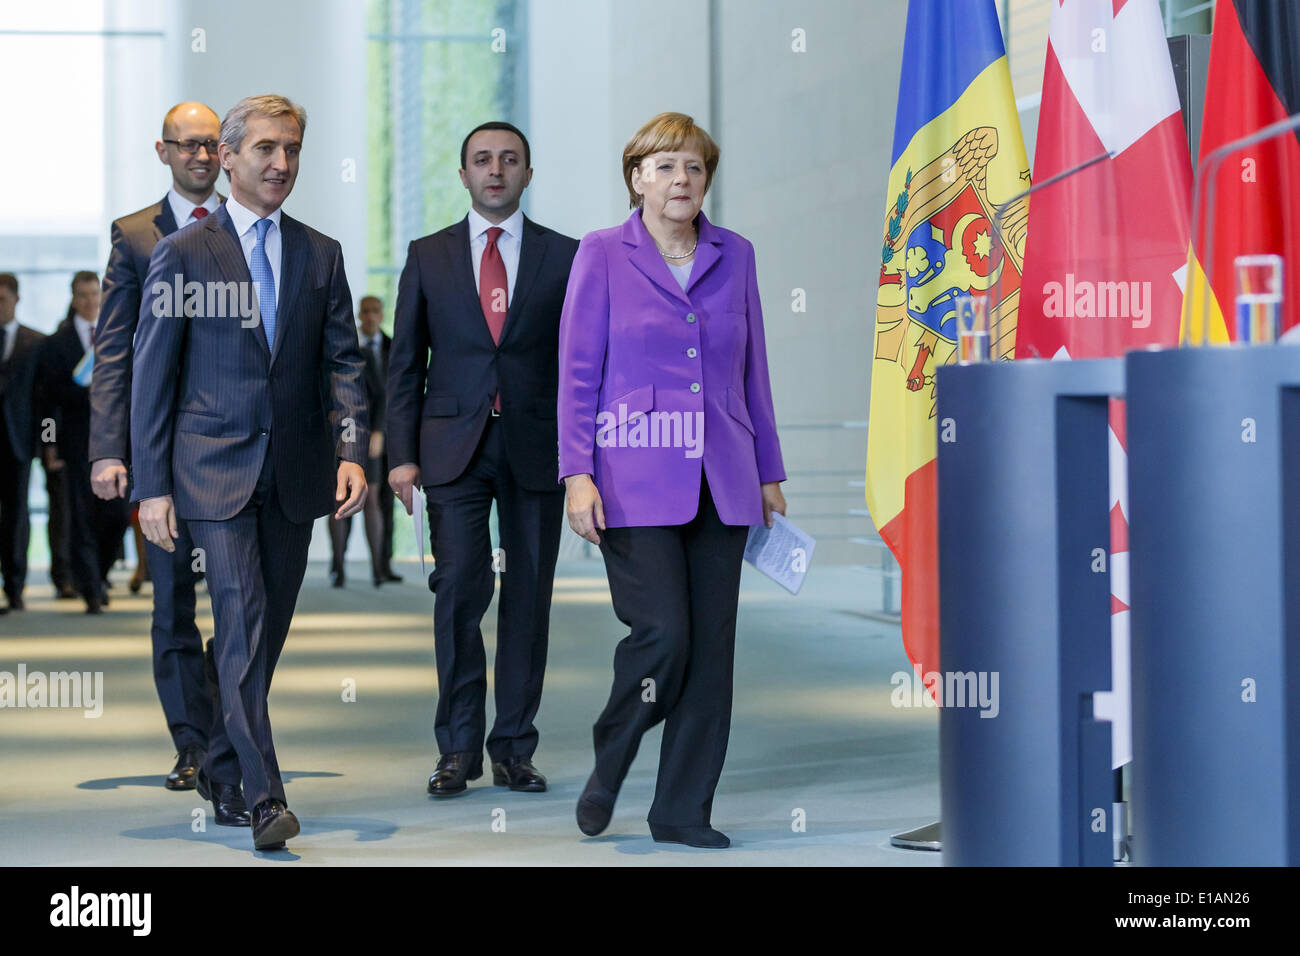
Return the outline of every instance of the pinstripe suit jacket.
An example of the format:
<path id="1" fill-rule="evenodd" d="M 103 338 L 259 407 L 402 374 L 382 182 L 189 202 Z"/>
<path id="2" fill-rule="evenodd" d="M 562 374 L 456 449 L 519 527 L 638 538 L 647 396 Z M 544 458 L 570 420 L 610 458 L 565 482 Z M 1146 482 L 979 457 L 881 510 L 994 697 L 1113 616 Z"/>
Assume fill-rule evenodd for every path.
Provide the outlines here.
<path id="1" fill-rule="evenodd" d="M 269 445 L 280 504 L 290 521 L 305 522 L 333 511 L 338 460 L 367 464 L 368 416 L 362 381 L 363 367 L 340 244 L 282 213 L 282 258 L 274 348 L 269 351 L 260 319 L 216 315 L 207 283 L 253 283 L 237 235 L 224 205 L 214 213 L 159 241 L 152 254 L 138 321 L 132 374 L 131 441 L 135 500 L 172 494 L 178 517 L 188 520 L 223 520 L 238 514 L 253 494 Z M 173 301 L 178 275 L 180 283 L 202 283 L 204 308 L 193 310 Z"/>

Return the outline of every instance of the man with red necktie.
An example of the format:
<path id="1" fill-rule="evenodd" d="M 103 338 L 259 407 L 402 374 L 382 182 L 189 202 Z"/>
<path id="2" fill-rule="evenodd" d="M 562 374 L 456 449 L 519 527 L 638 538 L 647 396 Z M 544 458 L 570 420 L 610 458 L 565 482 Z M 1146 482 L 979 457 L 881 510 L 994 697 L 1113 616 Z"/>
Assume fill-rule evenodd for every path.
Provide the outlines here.
<path id="1" fill-rule="evenodd" d="M 492 122 L 476 127 L 462 143 L 460 176 L 473 201 L 466 219 L 411 243 L 399 286 L 388 372 L 388 423 L 389 483 L 410 514 L 414 486 L 425 488 L 435 569 L 429 584 L 435 593 L 434 626 L 439 688 L 435 733 L 441 756 L 427 792 L 440 797 L 458 795 L 481 775 L 485 743 L 496 784 L 521 792 L 544 792 L 547 782 L 531 763 L 539 739 L 534 721 L 540 702 L 546 656 L 552 586 L 563 516 L 563 492 L 558 490 L 556 410 L 559 321 L 576 241 L 532 222 L 520 211 L 519 200 L 532 175 L 528 142 L 520 131 L 508 123 Z M 491 602 L 497 573 L 501 575 L 494 685 L 497 720 L 486 733 L 486 658 L 480 624 Z M 501 549 L 493 552 L 488 517 L 496 501 Z"/>

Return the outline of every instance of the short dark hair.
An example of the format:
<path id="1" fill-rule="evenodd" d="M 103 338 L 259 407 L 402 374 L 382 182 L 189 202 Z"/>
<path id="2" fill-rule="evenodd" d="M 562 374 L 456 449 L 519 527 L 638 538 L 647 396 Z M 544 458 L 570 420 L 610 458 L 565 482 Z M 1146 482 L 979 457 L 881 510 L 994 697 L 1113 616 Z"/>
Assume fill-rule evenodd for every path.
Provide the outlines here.
<path id="1" fill-rule="evenodd" d="M 502 121 L 490 121 L 482 124 L 469 132 L 462 143 L 460 158 L 461 169 L 465 169 L 467 161 L 467 149 L 470 138 L 479 131 L 492 130 L 502 130 L 511 132 L 518 136 L 523 144 L 525 161 L 525 168 L 531 168 L 530 146 L 526 137 L 517 127 L 510 123 Z"/>
<path id="2" fill-rule="evenodd" d="M 86 270 L 82 270 L 75 273 L 72 279 L 71 286 L 72 293 L 75 294 L 77 285 L 87 282 L 93 282 L 98 285 L 100 280 L 96 272 Z"/>
<path id="3" fill-rule="evenodd" d="M 17 298 L 19 289 L 19 283 L 17 277 L 11 273 L 0 273 L 0 288 L 9 288 Z"/>

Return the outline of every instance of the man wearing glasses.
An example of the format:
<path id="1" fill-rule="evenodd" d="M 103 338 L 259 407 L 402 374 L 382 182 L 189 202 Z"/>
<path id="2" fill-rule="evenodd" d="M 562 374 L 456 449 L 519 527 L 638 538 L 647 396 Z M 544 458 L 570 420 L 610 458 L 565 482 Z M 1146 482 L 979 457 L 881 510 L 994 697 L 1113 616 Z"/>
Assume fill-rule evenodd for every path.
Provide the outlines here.
<path id="1" fill-rule="evenodd" d="M 112 500 L 127 496 L 133 342 L 151 254 L 160 239 L 215 212 L 223 198 L 213 190 L 220 170 L 217 154 L 220 120 L 204 103 L 188 102 L 175 105 L 164 117 L 161 139 L 154 144 L 159 160 L 171 170 L 172 185 L 161 201 L 112 222 L 111 251 L 103 282 L 103 305 L 96 335 L 91 396 L 91 485 L 98 498 Z M 193 790 L 207 748 L 213 708 L 205 673 L 202 639 L 195 622 L 196 598 L 193 547 L 181 524 L 181 538 L 172 554 L 150 543 L 144 547 L 153 587 L 152 645 L 155 682 L 177 754 L 176 764 L 164 782 L 169 790 Z M 249 826 L 249 815 L 237 788 L 212 794 L 218 825 Z"/>

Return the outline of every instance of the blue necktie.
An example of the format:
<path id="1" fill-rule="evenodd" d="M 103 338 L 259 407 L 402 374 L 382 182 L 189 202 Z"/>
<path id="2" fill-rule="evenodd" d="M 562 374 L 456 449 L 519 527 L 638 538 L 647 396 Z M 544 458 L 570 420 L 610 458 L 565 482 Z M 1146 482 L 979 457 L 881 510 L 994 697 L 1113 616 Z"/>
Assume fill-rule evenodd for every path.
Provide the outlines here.
<path id="1" fill-rule="evenodd" d="M 251 276 L 257 287 L 259 308 L 268 348 L 273 350 L 276 322 L 276 293 L 274 277 L 265 247 L 266 235 L 273 221 L 265 218 L 256 220 L 257 238 L 251 259 Z"/>

